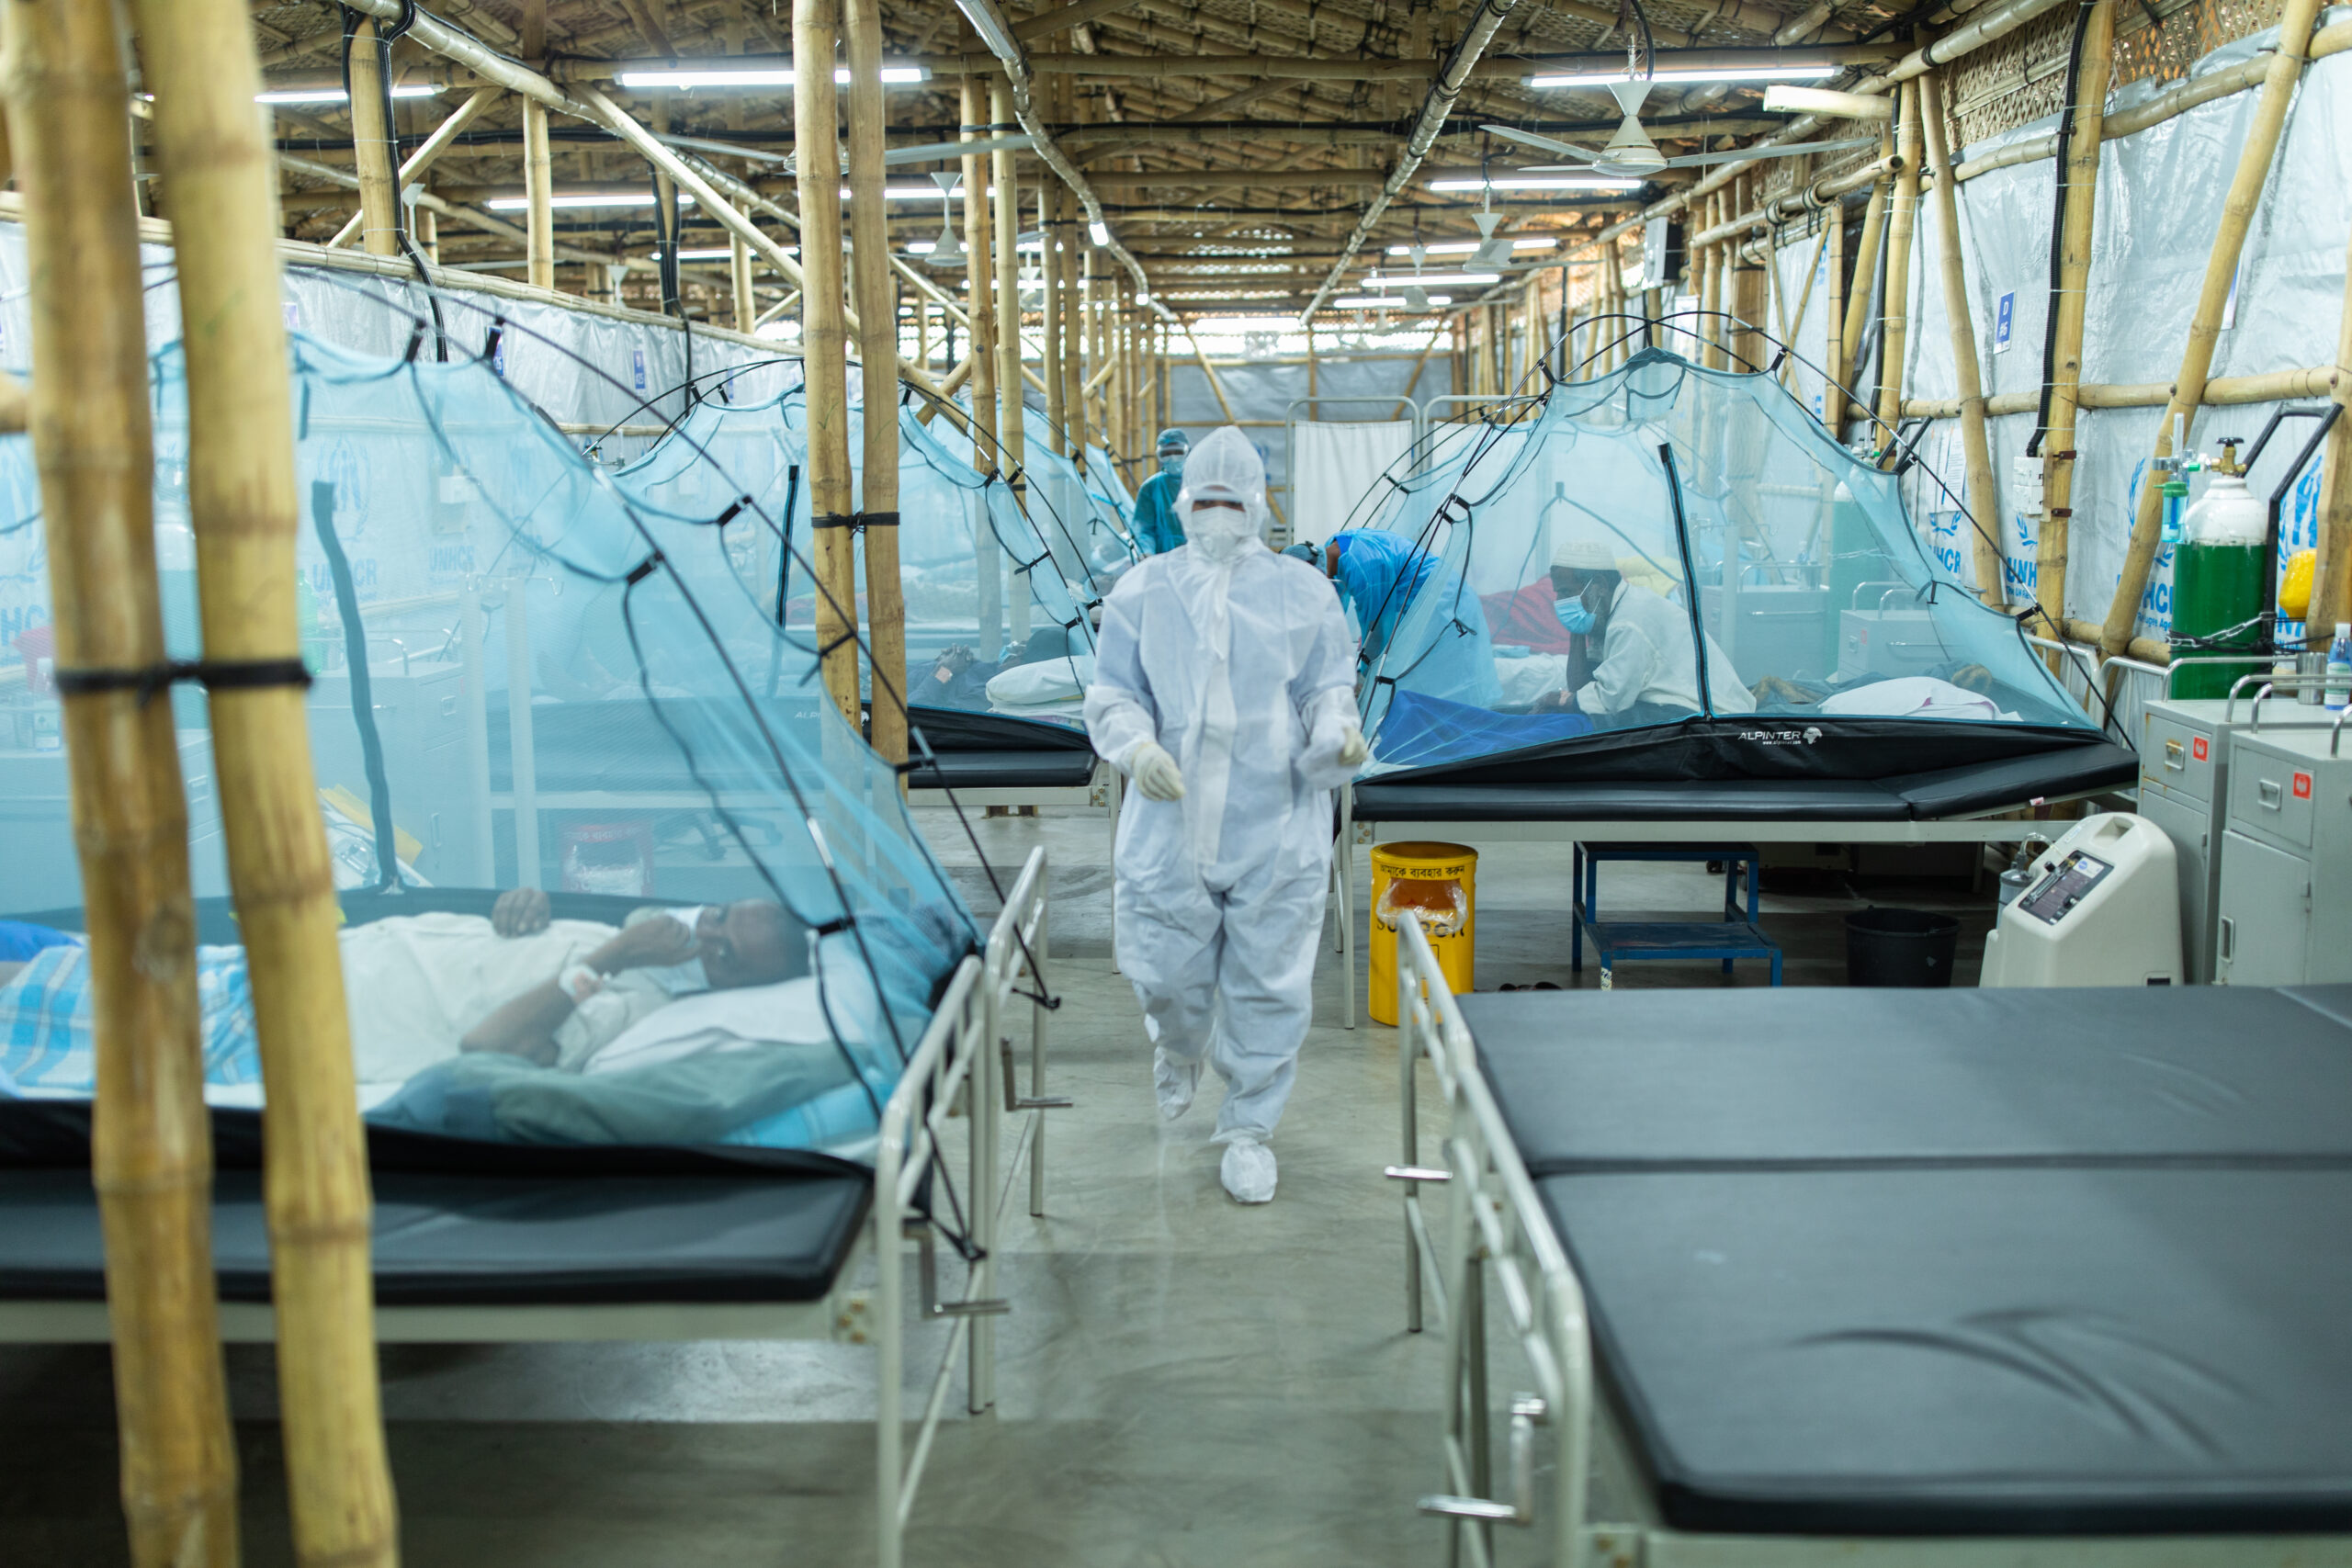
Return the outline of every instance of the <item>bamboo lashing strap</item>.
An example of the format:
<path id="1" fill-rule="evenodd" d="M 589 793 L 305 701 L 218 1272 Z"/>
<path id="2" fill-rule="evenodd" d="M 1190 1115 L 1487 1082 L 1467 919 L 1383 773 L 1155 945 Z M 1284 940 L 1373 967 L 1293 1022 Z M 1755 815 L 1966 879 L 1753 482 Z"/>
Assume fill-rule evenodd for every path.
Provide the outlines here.
<path id="1" fill-rule="evenodd" d="M 78 668 L 55 670 L 51 675 L 56 688 L 62 695 L 78 696 L 129 690 L 137 692 L 141 706 L 173 684 L 193 681 L 213 691 L 254 689 L 284 686 L 309 687 L 312 675 L 300 658 L 239 661 L 168 660 L 140 669 Z"/>

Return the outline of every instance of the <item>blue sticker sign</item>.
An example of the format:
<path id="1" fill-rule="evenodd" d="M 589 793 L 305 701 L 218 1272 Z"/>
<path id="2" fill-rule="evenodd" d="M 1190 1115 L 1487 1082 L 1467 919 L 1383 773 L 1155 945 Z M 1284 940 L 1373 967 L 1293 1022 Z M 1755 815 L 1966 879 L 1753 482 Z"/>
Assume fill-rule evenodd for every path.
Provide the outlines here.
<path id="1" fill-rule="evenodd" d="M 633 389 L 640 393 L 646 392 L 648 385 L 646 362 L 643 349 L 635 349 L 631 353 Z"/>
<path id="2" fill-rule="evenodd" d="M 1996 354 L 2007 353 L 2010 345 L 2014 316 L 2015 292 L 2006 292 L 1999 296 L 1996 305 L 1992 338 L 1992 352 Z"/>

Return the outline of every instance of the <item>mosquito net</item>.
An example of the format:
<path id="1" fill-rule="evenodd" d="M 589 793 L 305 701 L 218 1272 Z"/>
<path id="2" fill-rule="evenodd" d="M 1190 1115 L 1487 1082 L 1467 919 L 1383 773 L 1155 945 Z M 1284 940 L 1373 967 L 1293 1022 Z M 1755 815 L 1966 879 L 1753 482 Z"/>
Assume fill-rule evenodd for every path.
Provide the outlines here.
<path id="1" fill-rule="evenodd" d="M 957 412 L 944 411 L 926 423 L 914 405 L 895 409 L 899 433 L 899 548 L 908 637 L 908 701 L 915 721 L 942 750 L 970 739 L 982 720 L 1043 723 L 1073 736 L 1081 727 L 1078 702 L 1092 671 L 1092 607 L 1132 558 L 1117 513 L 1088 495 L 1072 465 L 1055 457 L 1030 468 L 1027 497 L 1018 497 L 1002 476 L 976 470 Z M 817 587 L 806 566 L 812 515 L 808 484 L 806 394 L 797 389 L 769 401 L 743 404 L 704 400 L 656 447 L 615 476 L 617 486 L 642 508 L 683 523 L 709 519 L 735 507 L 754 507 L 777 520 L 767 556 L 743 561 L 744 570 L 761 572 L 769 611 L 781 603 L 784 637 L 798 647 L 812 681 Z M 852 407 L 850 443 L 854 472 L 862 486 L 864 408 Z M 855 568 L 863 602 L 863 552 Z M 733 489 L 720 470 L 743 481 Z"/>
<path id="2" fill-rule="evenodd" d="M 291 345 L 302 518 L 300 589 L 313 759 L 347 918 L 341 942 L 364 1111 L 389 1124 L 508 1141 L 708 1144 L 860 1150 L 948 975 L 978 938 L 973 920 L 910 824 L 896 778 L 824 698 L 804 616 L 776 616 L 778 592 L 807 599 L 806 532 L 793 532 L 794 449 L 782 425 L 707 405 L 622 481 L 585 459 L 489 362 L 372 359 L 298 338 Z M 6 445 L 0 561 L 25 604 L 0 785 L 0 851 L 10 859 L 8 940 L 31 955 L 0 985 L 0 1093 L 74 1097 L 90 1092 L 88 974 L 73 934 L 80 896 L 64 783 L 28 457 L 19 437 Z M 260 1094 L 249 985 L 230 912 L 218 901 L 200 906 L 208 1094 L 220 1104 L 252 1104 Z M 199 652 L 185 494 L 185 381 L 176 347 L 155 356 L 158 533 L 167 627 L 175 657 Z M 173 702 L 192 808 L 195 890 L 216 901 L 227 887 L 203 695 L 183 685 Z"/>
<path id="3" fill-rule="evenodd" d="M 1977 601 L 1930 558 L 1905 513 L 1895 478 L 1856 459 L 1770 377 L 1713 372 L 1653 349 L 1610 376 L 1556 386 L 1541 406 L 1421 454 L 1422 470 L 1377 487 L 1361 509 L 1365 523 L 1336 537 L 1337 580 L 1364 636 L 1364 709 L 1375 774 L 1423 768 L 1501 778 L 1884 777 L 2099 739 L 2098 729 L 2055 682 L 2007 615 Z"/>

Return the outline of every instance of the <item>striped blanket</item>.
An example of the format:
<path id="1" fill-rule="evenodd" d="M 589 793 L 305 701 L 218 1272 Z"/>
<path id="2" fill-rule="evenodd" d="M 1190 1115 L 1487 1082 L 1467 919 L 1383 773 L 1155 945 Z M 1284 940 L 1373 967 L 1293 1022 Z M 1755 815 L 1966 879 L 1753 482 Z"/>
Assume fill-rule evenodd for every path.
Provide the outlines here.
<path id="1" fill-rule="evenodd" d="M 40 950 L 14 979 L 0 987 L 0 1095 L 52 1097 L 88 1096 L 95 1090 L 95 1055 L 87 948 L 77 941 Z M 202 946 L 196 950 L 205 1081 L 209 1085 L 245 1085 L 260 1081 L 259 1059 L 244 949 L 232 946 Z"/>

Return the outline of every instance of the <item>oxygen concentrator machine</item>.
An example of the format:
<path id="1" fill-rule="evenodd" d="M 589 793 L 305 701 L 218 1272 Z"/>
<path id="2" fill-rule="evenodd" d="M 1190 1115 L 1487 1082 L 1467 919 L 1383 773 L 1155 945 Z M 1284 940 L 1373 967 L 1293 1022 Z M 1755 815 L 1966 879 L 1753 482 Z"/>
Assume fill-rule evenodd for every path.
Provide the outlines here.
<path id="1" fill-rule="evenodd" d="M 2027 889 L 2005 906 L 1986 943 L 1979 985 L 1985 987 L 2165 986 L 2184 984 L 2174 844 L 2166 834 L 2144 818 L 2109 812 L 2083 819 L 2034 861 Z"/>

